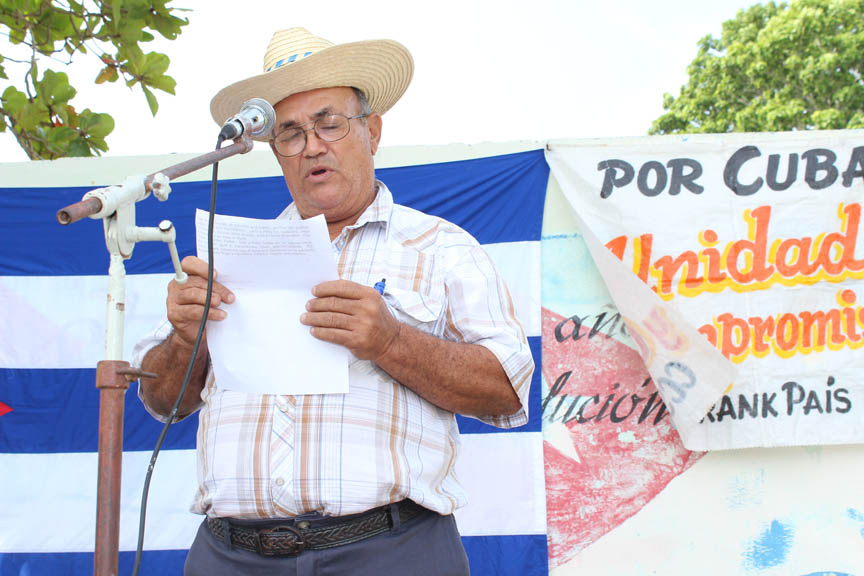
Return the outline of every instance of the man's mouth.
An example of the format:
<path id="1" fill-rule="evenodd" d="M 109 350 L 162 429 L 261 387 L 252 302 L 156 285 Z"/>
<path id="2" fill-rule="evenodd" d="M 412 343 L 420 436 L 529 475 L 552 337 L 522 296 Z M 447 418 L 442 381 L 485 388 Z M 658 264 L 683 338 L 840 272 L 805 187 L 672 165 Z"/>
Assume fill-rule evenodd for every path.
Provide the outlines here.
<path id="1" fill-rule="evenodd" d="M 311 170 L 307 173 L 307 178 L 319 178 L 326 175 L 330 170 L 326 167 L 318 167 Z"/>

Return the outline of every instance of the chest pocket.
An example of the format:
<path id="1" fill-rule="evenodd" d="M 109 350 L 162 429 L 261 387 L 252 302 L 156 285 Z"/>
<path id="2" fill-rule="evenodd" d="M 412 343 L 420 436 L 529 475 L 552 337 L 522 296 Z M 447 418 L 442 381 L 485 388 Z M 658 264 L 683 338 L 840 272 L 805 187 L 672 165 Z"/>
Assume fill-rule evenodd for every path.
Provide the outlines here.
<path id="1" fill-rule="evenodd" d="M 444 316 L 444 301 L 431 296 L 425 296 L 417 292 L 406 290 L 392 289 L 388 288 L 383 295 L 385 302 L 393 315 L 396 319 L 429 334 L 440 335 L 443 331 L 443 325 L 446 320 Z"/>

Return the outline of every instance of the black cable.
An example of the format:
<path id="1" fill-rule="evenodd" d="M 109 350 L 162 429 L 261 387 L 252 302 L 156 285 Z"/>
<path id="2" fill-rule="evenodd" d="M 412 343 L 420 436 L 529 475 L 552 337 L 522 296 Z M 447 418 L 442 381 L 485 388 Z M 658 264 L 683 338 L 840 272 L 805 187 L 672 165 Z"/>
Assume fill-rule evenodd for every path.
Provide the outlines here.
<path id="1" fill-rule="evenodd" d="M 146 515 L 146 509 L 150 484 L 156 460 L 168 431 L 176 417 L 189 383 L 206 324 L 207 316 L 211 303 L 214 267 L 213 240 L 213 233 L 217 192 L 218 170 L 218 161 L 213 166 L 211 180 L 211 190 L 210 209 L 208 225 L 208 274 L 203 316 L 195 340 L 191 357 L 177 398 L 165 423 L 152 453 L 145 479 L 142 496 L 139 520 L 138 538 L 135 561 L 133 567 L 133 576 L 138 576 L 143 549 Z M 221 133 L 217 140 L 216 149 L 221 148 L 224 138 Z"/>

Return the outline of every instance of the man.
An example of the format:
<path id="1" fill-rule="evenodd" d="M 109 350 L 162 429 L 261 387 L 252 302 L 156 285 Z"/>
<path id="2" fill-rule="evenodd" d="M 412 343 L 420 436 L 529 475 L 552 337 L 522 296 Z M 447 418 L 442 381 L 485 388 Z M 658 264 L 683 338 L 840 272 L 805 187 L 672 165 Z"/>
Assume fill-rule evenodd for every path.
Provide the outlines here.
<path id="1" fill-rule="evenodd" d="M 179 410 L 183 416 L 201 409 L 197 447 L 199 487 L 192 510 L 207 515 L 187 556 L 186 574 L 468 574 L 467 560 L 451 513 L 467 500 L 453 473 L 459 442 L 454 413 L 469 415 L 504 428 L 525 423 L 533 361 L 507 290 L 477 242 L 456 225 L 395 204 L 387 186 L 375 179 L 373 159 L 381 137 L 382 115 L 405 92 L 414 70 L 410 55 L 402 45 L 384 40 L 335 46 L 299 28 L 276 32 L 265 57 L 265 73 L 227 87 L 210 103 L 214 117 L 220 124 L 252 96 L 273 102 L 278 117 L 270 144 L 294 202 L 279 217 L 297 219 L 325 215 L 341 279 L 316 286 L 301 321 L 315 338 L 346 347 L 352 353 L 349 394 L 288 396 L 247 394 L 220 389 L 209 367 L 206 345 L 198 352 L 189 389 Z M 185 285 L 169 284 L 166 324 L 136 347 L 136 363 L 160 378 L 142 381 L 138 392 L 150 412 L 162 417 L 171 411 L 188 363 L 205 301 L 206 263 L 189 256 L 182 263 L 190 279 Z M 215 283 L 208 321 L 224 321 L 234 300 L 230 287 Z M 287 351 L 285 361 L 301 362 Z"/>

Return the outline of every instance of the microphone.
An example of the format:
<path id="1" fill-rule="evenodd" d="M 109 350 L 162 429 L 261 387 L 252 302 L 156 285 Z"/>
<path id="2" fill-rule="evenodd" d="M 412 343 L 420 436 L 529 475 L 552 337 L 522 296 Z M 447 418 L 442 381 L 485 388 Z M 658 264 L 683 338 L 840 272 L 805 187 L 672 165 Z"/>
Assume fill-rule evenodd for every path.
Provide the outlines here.
<path id="1" fill-rule="evenodd" d="M 252 98 L 243 104 L 240 112 L 226 121 L 221 128 L 220 136 L 227 140 L 234 140 L 248 130 L 250 137 L 255 137 L 269 134 L 275 126 L 275 111 L 270 103 L 260 98 Z"/>

